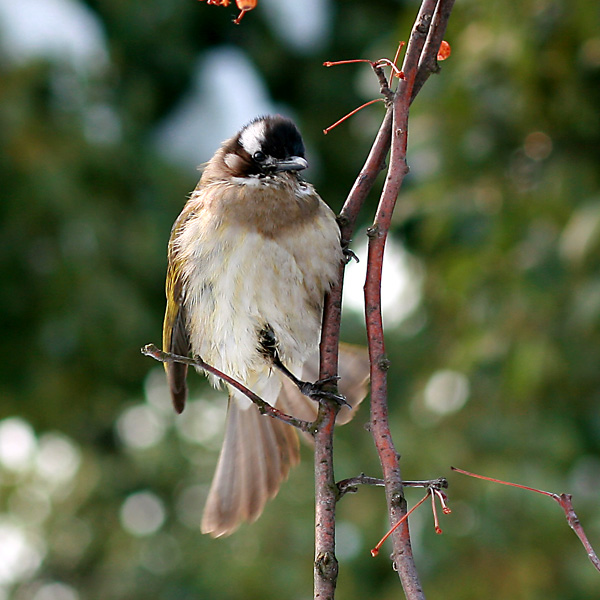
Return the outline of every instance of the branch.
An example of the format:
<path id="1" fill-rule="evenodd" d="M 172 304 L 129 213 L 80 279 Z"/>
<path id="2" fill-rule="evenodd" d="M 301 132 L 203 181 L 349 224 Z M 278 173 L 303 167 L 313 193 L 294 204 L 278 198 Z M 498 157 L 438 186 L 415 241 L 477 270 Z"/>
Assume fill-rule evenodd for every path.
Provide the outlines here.
<path id="1" fill-rule="evenodd" d="M 335 508 L 338 496 L 333 467 L 333 437 L 335 418 L 339 407 L 321 402 L 314 435 L 315 493 L 315 552 L 314 575 L 314 600 L 333 600 L 337 581 L 338 565 L 335 555 Z M 390 145 L 391 125 L 391 110 L 388 109 L 369 155 L 350 192 L 338 218 L 341 232 L 342 247 L 347 247 L 353 234 L 359 212 L 372 187 L 377 176 L 382 169 Z M 339 266 L 338 283 L 326 297 L 324 308 L 320 350 L 320 379 L 337 375 L 338 356 L 344 270 L 344 264 Z"/>
<path id="2" fill-rule="evenodd" d="M 337 581 L 338 564 L 335 554 L 335 512 L 337 497 L 335 482 L 333 459 L 333 436 L 335 420 L 339 407 L 338 403 L 324 401 L 320 403 L 314 431 L 315 505 L 315 548 L 314 571 L 314 600 L 333 600 Z M 319 379 L 338 375 L 339 333 L 341 318 L 341 312 L 344 265 L 340 263 L 338 284 L 332 289 L 325 300 L 320 348 L 320 370 Z"/>
<path id="3" fill-rule="evenodd" d="M 333 600 L 338 576 L 338 563 L 335 553 L 335 513 L 337 498 L 337 489 L 335 485 L 333 458 L 333 435 L 336 415 L 338 408 L 331 402 L 322 402 L 319 407 L 318 424 L 314 435 L 315 445 L 314 459 L 315 467 L 315 550 L 314 573 L 314 600 Z"/>
<path id="4" fill-rule="evenodd" d="M 383 479 L 371 477 L 361 473 L 361 475 L 339 481 L 336 485 L 338 489 L 339 493 L 338 499 L 347 493 L 356 493 L 358 490 L 357 485 L 367 485 L 384 487 L 385 483 Z M 405 480 L 401 483 L 406 487 L 422 487 L 437 490 L 448 489 L 448 482 L 444 477 L 431 480 L 409 481 Z"/>
<path id="5" fill-rule="evenodd" d="M 448 22 L 455 0 L 439 0 L 434 13 L 433 19 L 433 23 L 422 53 L 414 83 L 411 96 L 411 104 L 431 74 L 439 72 L 440 68 L 437 59 L 437 53 L 445 34 Z"/>
<path id="6" fill-rule="evenodd" d="M 338 489 L 338 500 L 347 493 L 356 493 L 358 490 L 358 485 L 367 485 L 383 487 L 385 484 L 383 479 L 366 476 L 363 472 L 358 476 L 357 476 L 339 481 L 336 485 Z"/>
<path id="7" fill-rule="evenodd" d="M 577 515 L 574 510 L 572 503 L 572 495 L 564 493 L 558 494 L 523 485 L 505 481 L 477 474 L 454 467 L 451 467 L 452 470 L 472 477 L 523 489 L 545 495 L 556 501 L 560 506 L 565 514 L 568 524 L 572 529 L 580 540 L 586 551 L 590 560 L 596 569 L 600 572 L 600 560 L 588 539 L 586 534 Z"/>
<path id="8" fill-rule="evenodd" d="M 191 358 L 170 353 L 161 350 L 153 344 L 148 344 L 141 349 L 141 353 L 163 363 L 168 362 L 175 362 L 185 364 L 189 366 L 198 367 L 219 378 L 245 395 L 256 405 L 260 413 L 269 417 L 278 419 L 307 433 L 312 434 L 314 427 L 313 423 L 296 418 L 281 411 L 272 406 L 253 392 L 248 388 L 233 378 L 205 362 L 202 358 L 198 356 Z"/>
<path id="9" fill-rule="evenodd" d="M 424 0 L 412 34 L 403 69 L 410 68 L 410 82 L 401 79 L 397 92 L 390 97 L 389 87 L 380 67 L 373 66 L 380 83 L 381 92 L 386 98 L 388 109 L 370 152 L 347 198 L 338 218 L 343 248 L 348 246 L 354 231 L 359 213 L 378 175 L 384 167 L 387 154 L 392 146 L 391 166 L 384 189 L 386 201 L 381 203 L 389 213 L 387 218 L 379 209 L 375 224 L 382 234 L 380 249 L 382 262 L 384 244 L 393 206 L 406 170 L 405 159 L 407 118 L 419 61 L 436 5 L 436 0 Z M 337 407 L 323 402 L 319 408 L 315 437 L 315 534 L 314 599 L 333 600 L 337 579 L 338 565 L 335 555 L 335 506 L 341 490 L 335 483 L 333 464 L 333 434 Z M 320 378 L 335 376 L 337 372 L 338 352 L 344 265 L 340 265 L 338 285 L 333 288 L 325 301 L 320 350 Z M 388 432 L 385 379 L 374 373 L 387 364 L 384 353 L 377 350 L 377 336 L 369 326 L 369 316 L 380 312 L 380 297 L 372 294 L 368 299 L 367 318 L 373 387 L 379 387 L 379 402 L 374 414 L 378 415 L 382 406 L 386 420 L 378 420 Z M 393 539 L 400 575 L 408 599 L 423 598 L 413 563 L 406 524 Z M 390 468 L 383 467 L 391 518 L 396 521 L 402 516 L 395 509 L 400 499 L 406 514 L 406 506 L 402 497 L 402 483 L 397 465 L 397 457 L 389 436 L 393 459 L 385 464 L 396 463 L 397 477 L 390 474 Z M 436 35 L 444 30 L 449 14 L 449 9 L 441 11 Z M 423 66 L 421 87 L 426 78 L 427 66 Z M 381 434 L 378 426 L 372 433 L 376 437 Z M 383 350 L 383 332 L 380 326 L 381 346 Z M 392 131 L 403 131 L 402 135 L 392 135 Z M 398 164 L 404 165 L 399 178 Z M 370 244 L 369 265 L 373 263 Z M 448 4 L 447 0 L 439 0 L 440 5 Z M 379 418 L 372 416 L 372 426 Z M 381 282 L 381 271 L 377 279 Z M 399 118 L 402 112 L 404 119 Z"/>
<path id="10" fill-rule="evenodd" d="M 443 34 L 449 15 L 451 3 L 440 0 L 424 0 L 413 28 L 402 68 L 404 79 L 400 79 L 392 107 L 392 129 L 390 165 L 373 225 L 369 230 L 368 262 L 365 286 L 365 309 L 371 368 L 371 430 L 383 470 L 390 520 L 392 524 L 402 522 L 392 535 L 392 560 L 401 580 L 406 597 L 411 600 L 425 599 L 413 558 L 408 523 L 406 519 L 407 509 L 399 463 L 399 457 L 393 442 L 388 421 L 387 392 L 387 373 L 389 362 L 386 356 L 381 309 L 381 281 L 384 250 L 398 193 L 408 169 L 406 159 L 409 107 L 418 90 L 414 88 L 419 74 L 419 86 L 423 85 L 431 65 L 436 58 L 439 45 L 435 46 L 435 36 Z M 436 20 L 434 30 L 429 26 Z"/>
<path id="11" fill-rule="evenodd" d="M 335 418 L 338 407 L 321 402 L 314 435 L 315 493 L 315 552 L 314 575 L 314 600 L 333 600 L 337 581 L 338 565 L 335 555 L 335 508 L 338 497 L 333 466 L 333 437 Z M 352 236 L 360 210 L 377 176 L 382 169 L 390 145 L 391 123 L 391 110 L 388 110 L 376 139 L 364 165 L 351 190 L 338 218 L 341 232 L 342 247 L 347 247 Z M 338 354 L 344 271 L 344 264 L 339 266 L 338 283 L 326 297 L 324 308 L 320 350 L 320 379 L 337 375 Z"/>

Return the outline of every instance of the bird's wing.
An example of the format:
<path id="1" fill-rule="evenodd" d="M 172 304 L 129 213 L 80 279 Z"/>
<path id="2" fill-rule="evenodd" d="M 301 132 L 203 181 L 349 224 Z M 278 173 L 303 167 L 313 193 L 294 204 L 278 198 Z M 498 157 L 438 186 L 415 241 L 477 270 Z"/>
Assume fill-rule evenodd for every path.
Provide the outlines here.
<path id="1" fill-rule="evenodd" d="M 182 272 L 177 249 L 176 240 L 178 233 L 189 216 L 185 209 L 175 223 L 172 230 L 168 253 L 168 264 L 166 286 L 167 303 L 163 326 L 163 351 L 187 357 L 191 349 L 186 320 L 183 289 Z M 180 363 L 171 363 L 165 362 L 164 364 L 174 408 L 179 414 L 183 411 L 187 396 L 187 390 L 186 379 L 188 366 Z"/>
<path id="2" fill-rule="evenodd" d="M 370 371 L 370 364 L 367 348 L 352 344 L 341 342 L 339 348 L 338 372 L 340 377 L 338 385 L 339 392 L 344 395 L 348 403 L 352 406 L 352 410 L 345 406 L 341 407 L 336 419 L 336 424 L 344 424 L 350 421 L 353 417 L 358 407 L 369 391 Z"/>

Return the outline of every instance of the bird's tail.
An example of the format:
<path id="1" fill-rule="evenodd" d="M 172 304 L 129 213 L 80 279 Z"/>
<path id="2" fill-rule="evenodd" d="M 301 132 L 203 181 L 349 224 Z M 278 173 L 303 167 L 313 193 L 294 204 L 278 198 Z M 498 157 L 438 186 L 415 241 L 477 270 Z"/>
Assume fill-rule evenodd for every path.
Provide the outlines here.
<path id="1" fill-rule="evenodd" d="M 241 407 L 235 399 L 230 397 L 229 401 L 225 436 L 214 477 L 206 503 L 201 526 L 202 532 L 217 537 L 231 534 L 242 521 L 254 521 L 259 517 L 267 501 L 276 495 L 283 480 L 287 477 L 290 467 L 299 462 L 299 449 L 298 436 L 293 428 L 278 420 L 260 414 L 255 406 Z"/>
<path id="2" fill-rule="evenodd" d="M 276 495 L 282 482 L 287 478 L 290 468 L 299 462 L 299 450 L 298 437 L 294 428 L 276 419 L 261 415 L 255 405 L 248 405 L 248 399 L 239 399 L 230 394 L 225 435 L 216 470 L 206 503 L 201 526 L 202 532 L 217 537 L 231 534 L 244 521 L 254 521 L 260 516 L 267 501 Z M 340 349 L 339 371 L 341 377 L 338 388 L 353 408 L 342 407 L 337 418 L 338 424 L 346 423 L 352 418 L 358 406 L 367 394 L 369 367 L 367 352 L 364 348 L 341 344 Z M 305 396 L 282 374 L 274 371 L 267 386 L 277 398 L 276 406 L 285 412 L 303 420 L 313 421 L 317 414 L 317 404 Z M 304 365 L 301 376 L 304 380 L 315 381 L 318 377 L 318 354 Z M 273 385 L 280 379 L 281 385 Z"/>

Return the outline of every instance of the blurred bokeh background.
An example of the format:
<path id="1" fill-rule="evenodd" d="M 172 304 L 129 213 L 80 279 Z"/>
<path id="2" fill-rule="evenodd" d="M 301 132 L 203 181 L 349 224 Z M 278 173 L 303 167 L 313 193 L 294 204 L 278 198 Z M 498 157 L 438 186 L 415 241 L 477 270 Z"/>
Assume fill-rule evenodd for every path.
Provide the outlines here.
<path id="1" fill-rule="evenodd" d="M 263 0 L 234 27 L 235 7 L 217 8 L 191 0 L 0 0 L 0 333 L 0 600 L 307 599 L 312 597 L 313 492 L 310 448 L 259 522 L 216 542 L 199 534 L 199 518 L 219 447 L 226 399 L 192 374 L 192 400 L 182 417 L 172 415 L 161 366 L 140 354 L 141 345 L 160 341 L 166 245 L 171 225 L 198 177 L 197 166 L 210 157 L 220 142 L 257 114 L 279 111 L 296 119 L 305 137 L 311 168 L 307 176 L 337 211 L 365 158 L 383 113 L 376 104 L 324 137 L 321 130 L 379 92 L 367 65 L 322 68 L 323 60 L 393 57 L 399 39 L 407 39 L 419 3 L 413 0 Z M 584 0 L 460 0 L 454 9 L 446 37 L 453 49 L 440 74 L 431 78 L 413 105 L 409 157 L 411 171 L 399 199 L 385 273 L 384 294 L 393 427 L 405 479 L 449 477 L 452 515 L 443 517 L 444 535 L 435 535 L 430 512 L 424 505 L 411 521 L 416 559 L 428 599 L 571 600 L 599 598 L 599 579 L 557 505 L 548 498 L 451 474 L 450 465 L 575 496 L 575 507 L 593 543 L 600 544 L 600 4 Z M 362 489 L 339 504 L 339 598 L 385 600 L 402 596 L 385 551 L 375 560 L 368 553 L 388 526 L 383 495 L 379 489 Z M 337 431 L 336 477 L 380 473 L 368 431 L 366 403 L 353 423 Z M 361 313 L 364 261 L 348 268 L 344 338 L 364 344 Z M 377 199 L 376 189 L 364 210 L 353 248 L 361 255 Z M 407 491 L 411 505 L 420 498 L 420 491 Z"/>

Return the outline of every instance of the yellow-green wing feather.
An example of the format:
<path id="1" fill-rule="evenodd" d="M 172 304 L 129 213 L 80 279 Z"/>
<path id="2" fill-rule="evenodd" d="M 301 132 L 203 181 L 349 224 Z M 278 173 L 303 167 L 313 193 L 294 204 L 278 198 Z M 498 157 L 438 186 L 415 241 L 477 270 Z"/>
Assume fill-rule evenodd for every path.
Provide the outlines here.
<path id="1" fill-rule="evenodd" d="M 168 264 L 166 284 L 166 294 L 167 302 L 163 326 L 163 350 L 170 353 L 186 356 L 190 353 L 190 344 L 186 321 L 183 285 L 180 264 L 175 243 L 177 236 L 183 225 L 191 215 L 184 209 L 172 228 L 168 252 Z M 186 381 L 188 366 L 180 363 L 166 362 L 164 364 L 174 408 L 179 414 L 183 411 L 187 397 L 187 388 Z"/>

